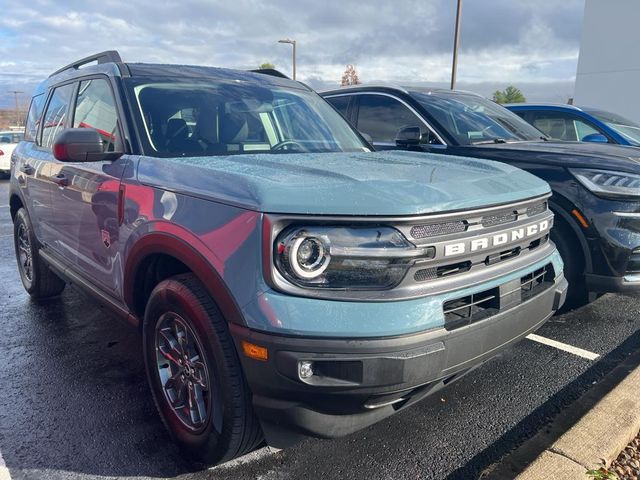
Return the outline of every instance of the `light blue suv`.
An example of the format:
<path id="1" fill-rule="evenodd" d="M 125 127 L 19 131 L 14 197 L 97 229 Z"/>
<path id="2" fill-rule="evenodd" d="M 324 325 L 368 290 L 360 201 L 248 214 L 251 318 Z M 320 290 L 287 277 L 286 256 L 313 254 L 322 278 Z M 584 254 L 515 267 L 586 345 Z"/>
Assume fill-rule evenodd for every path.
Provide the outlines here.
<path id="1" fill-rule="evenodd" d="M 147 377 L 160 415 L 178 444 L 192 457 L 210 464 L 241 455 L 265 441 L 283 447 L 304 436 L 333 437 L 348 434 L 401 410 L 461 376 L 542 325 L 562 305 L 567 285 L 560 256 L 548 236 L 554 219 L 548 207 L 549 185 L 530 174 L 502 163 L 409 152 L 375 152 L 328 103 L 304 85 L 275 75 L 201 67 L 123 63 L 116 52 L 104 52 L 64 67 L 38 86 L 30 105 L 25 139 L 13 154 L 10 200 L 19 270 L 25 288 L 35 299 L 58 295 L 69 281 L 141 328 Z"/>

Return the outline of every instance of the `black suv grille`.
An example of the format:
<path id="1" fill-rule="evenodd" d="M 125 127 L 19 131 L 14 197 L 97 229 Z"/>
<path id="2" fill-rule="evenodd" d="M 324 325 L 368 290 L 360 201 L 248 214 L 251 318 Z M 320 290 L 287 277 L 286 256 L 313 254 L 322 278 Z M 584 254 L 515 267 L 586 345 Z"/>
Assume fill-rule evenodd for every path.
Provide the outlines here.
<path id="1" fill-rule="evenodd" d="M 443 311 L 445 319 L 445 330 L 452 330 L 486 319 L 500 312 L 502 307 L 500 293 L 500 286 L 474 294 L 462 297 L 444 302 Z M 520 301 L 516 303 L 509 303 L 507 308 L 511 308 L 538 295 L 554 284 L 555 274 L 552 264 L 547 265 L 535 271 L 520 278 Z"/>

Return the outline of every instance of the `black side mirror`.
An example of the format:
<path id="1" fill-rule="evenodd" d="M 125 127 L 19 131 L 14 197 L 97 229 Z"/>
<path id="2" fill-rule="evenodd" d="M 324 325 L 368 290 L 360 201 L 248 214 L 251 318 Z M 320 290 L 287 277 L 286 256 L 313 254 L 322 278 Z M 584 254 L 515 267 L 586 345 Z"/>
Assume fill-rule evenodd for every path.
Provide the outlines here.
<path id="1" fill-rule="evenodd" d="M 404 147 L 419 146 L 421 139 L 421 130 L 419 126 L 411 126 L 409 127 L 405 127 L 399 130 L 395 138 L 396 146 L 400 147 Z"/>
<path id="2" fill-rule="evenodd" d="M 63 130 L 57 135 L 53 145 L 53 154 L 56 159 L 63 162 L 81 162 L 104 161 L 116 160 L 122 156 L 124 152 L 103 152 L 103 143 L 101 135 L 96 129 L 88 128 L 68 128 Z"/>

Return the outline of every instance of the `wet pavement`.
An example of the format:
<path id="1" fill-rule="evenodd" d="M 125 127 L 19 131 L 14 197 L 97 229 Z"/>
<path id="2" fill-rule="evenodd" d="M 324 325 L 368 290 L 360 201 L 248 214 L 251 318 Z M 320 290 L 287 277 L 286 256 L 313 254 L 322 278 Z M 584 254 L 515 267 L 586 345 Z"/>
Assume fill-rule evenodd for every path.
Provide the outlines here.
<path id="1" fill-rule="evenodd" d="M 0 468 L 3 458 L 12 479 L 178 478 L 185 479 L 400 479 L 476 479 L 483 470 L 538 431 L 628 355 L 640 347 L 640 297 L 608 295 L 582 309 L 555 318 L 538 331 L 539 335 L 596 353 L 601 357 L 591 360 L 527 339 L 436 395 L 376 425 L 339 440 L 309 440 L 281 452 L 265 452 L 206 471 L 190 472 L 157 416 L 144 376 L 140 337 L 136 329 L 97 307 L 94 302 L 73 288 L 67 288 L 61 297 L 41 303 L 32 302 L 22 288 L 15 264 L 11 223 L 8 208 L 8 182 L 0 179 L 0 323 L 4 331 L 0 339 Z"/>

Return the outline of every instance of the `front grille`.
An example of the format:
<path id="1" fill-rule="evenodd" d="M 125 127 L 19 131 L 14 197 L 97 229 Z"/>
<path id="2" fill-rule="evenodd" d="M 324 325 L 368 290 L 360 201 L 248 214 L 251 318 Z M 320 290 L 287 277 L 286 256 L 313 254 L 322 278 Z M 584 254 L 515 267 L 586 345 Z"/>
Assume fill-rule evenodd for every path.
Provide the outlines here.
<path id="1" fill-rule="evenodd" d="M 552 265 L 549 264 L 531 273 L 521 277 L 521 301 L 525 301 L 537 295 L 552 285 L 555 277 L 555 273 Z"/>
<path id="2" fill-rule="evenodd" d="M 429 237 L 446 235 L 464 232 L 467 227 L 466 223 L 463 221 L 453 221 L 455 222 L 438 223 L 413 226 L 410 231 L 411 236 L 416 239 L 420 239 Z"/>
<path id="3" fill-rule="evenodd" d="M 512 282 L 503 285 L 503 296 L 506 300 L 506 305 L 502 303 L 501 292 L 501 287 L 497 287 L 448 301 L 443 304 L 443 310 L 446 330 L 453 330 L 488 318 L 500 312 L 503 308 L 507 309 L 512 308 L 538 295 L 553 285 L 555 274 L 552 264 L 547 265 L 535 271 L 520 278 L 520 299 L 513 299 L 513 294 L 518 292 L 517 288 L 513 291 Z"/>
<path id="4" fill-rule="evenodd" d="M 448 301 L 444 303 L 443 308 L 445 320 L 445 330 L 453 330 L 487 318 L 491 316 L 499 311 L 499 288 L 496 287 L 482 292 L 470 295 L 457 299 Z"/>
<path id="5" fill-rule="evenodd" d="M 470 270 L 472 265 L 470 261 L 466 261 L 437 267 L 432 267 L 418 270 L 414 275 L 414 280 L 418 282 L 426 281 L 466 272 Z"/>
<path id="6" fill-rule="evenodd" d="M 482 226 L 486 228 L 507 223 L 514 222 L 517 220 L 517 216 L 516 212 L 512 211 L 507 211 L 505 212 L 500 212 L 495 214 L 484 216 L 481 221 Z"/>
<path id="7" fill-rule="evenodd" d="M 546 211 L 548 206 L 546 201 L 531 206 L 527 208 L 526 212 L 528 217 L 532 217 L 536 215 L 540 214 Z"/>

